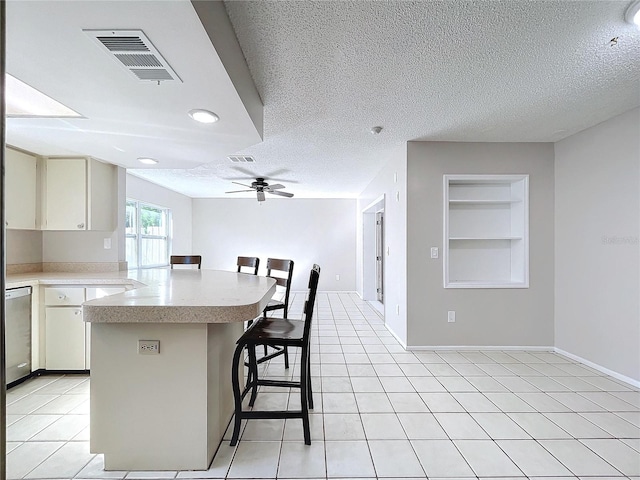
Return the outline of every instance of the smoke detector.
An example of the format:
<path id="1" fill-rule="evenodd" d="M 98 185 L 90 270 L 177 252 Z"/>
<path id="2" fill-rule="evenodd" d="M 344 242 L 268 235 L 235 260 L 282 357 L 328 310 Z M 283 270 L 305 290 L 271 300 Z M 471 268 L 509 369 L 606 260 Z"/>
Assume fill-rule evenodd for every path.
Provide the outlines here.
<path id="1" fill-rule="evenodd" d="M 176 80 L 182 82 L 180 78 L 146 36 L 142 30 L 96 30 L 84 29 L 83 31 L 107 54 L 120 66 L 135 76 L 138 80 L 159 82 Z"/>

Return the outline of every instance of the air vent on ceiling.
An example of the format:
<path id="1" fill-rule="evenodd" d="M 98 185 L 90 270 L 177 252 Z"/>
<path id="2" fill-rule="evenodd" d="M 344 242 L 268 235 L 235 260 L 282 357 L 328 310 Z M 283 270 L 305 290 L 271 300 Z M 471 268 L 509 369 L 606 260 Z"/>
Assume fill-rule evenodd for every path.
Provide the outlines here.
<path id="1" fill-rule="evenodd" d="M 253 157 L 249 156 L 228 156 L 229 160 L 234 163 L 255 163 L 255 159 Z"/>
<path id="2" fill-rule="evenodd" d="M 119 65 L 131 73 L 139 80 L 159 82 L 173 80 L 181 81 L 181 79 L 141 30 L 92 30 L 86 29 L 82 30 L 93 39 L 103 51 L 116 61 Z"/>

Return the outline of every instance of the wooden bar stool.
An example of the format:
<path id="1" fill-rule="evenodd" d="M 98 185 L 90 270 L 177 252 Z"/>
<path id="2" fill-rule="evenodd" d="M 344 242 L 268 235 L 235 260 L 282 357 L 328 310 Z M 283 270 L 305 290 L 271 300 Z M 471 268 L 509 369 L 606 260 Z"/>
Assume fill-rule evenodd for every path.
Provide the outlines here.
<path id="1" fill-rule="evenodd" d="M 286 319 L 288 315 L 290 291 L 294 264 L 293 260 L 287 259 L 283 259 L 267 258 L 267 276 L 276 280 L 276 285 L 285 288 L 283 300 L 271 299 L 263 312 L 263 316 L 267 316 L 267 312 L 283 310 L 282 318 Z M 288 349 L 286 345 L 281 348 L 277 347 L 275 352 L 268 354 L 267 347 L 265 344 L 264 351 L 264 356 L 258 359 L 257 363 L 262 363 L 280 355 L 284 355 L 285 368 L 289 369 L 289 364 Z"/>
<path id="2" fill-rule="evenodd" d="M 242 419 L 274 419 L 301 418 L 303 423 L 304 440 L 307 445 L 311 444 L 309 420 L 309 409 L 313 409 L 313 402 L 310 372 L 310 332 L 320 272 L 320 266 L 314 265 L 310 273 L 308 294 L 304 307 L 304 320 L 292 320 L 284 318 L 262 317 L 256 320 L 237 342 L 232 364 L 232 387 L 234 395 L 234 428 L 230 444 L 234 446 L 238 442 Z M 262 345 L 277 347 L 299 347 L 301 351 L 300 374 L 299 379 L 290 381 L 261 379 L 258 376 L 257 362 L 255 353 L 256 347 Z M 264 386 L 289 388 L 300 388 L 301 410 L 243 410 L 242 402 L 247 393 L 251 392 L 249 407 L 253 407 L 256 399 L 258 386 Z M 240 389 L 239 370 L 245 347 L 249 353 L 249 380 L 241 393 Z"/>

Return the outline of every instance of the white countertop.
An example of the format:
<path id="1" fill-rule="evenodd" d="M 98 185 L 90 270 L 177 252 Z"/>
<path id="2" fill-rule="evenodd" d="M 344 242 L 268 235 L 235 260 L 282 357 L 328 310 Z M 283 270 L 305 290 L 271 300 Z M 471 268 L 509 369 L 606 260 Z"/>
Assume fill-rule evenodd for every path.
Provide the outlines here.
<path id="1" fill-rule="evenodd" d="M 135 270 L 116 272 L 99 272 L 95 273 L 65 272 L 42 272 L 15 274 L 10 274 L 6 276 L 6 288 L 14 288 L 26 286 L 49 285 L 130 285 L 134 287 L 145 286 L 145 279 L 148 281 L 159 274 L 159 269 L 151 270 Z"/>
<path id="2" fill-rule="evenodd" d="M 88 322 L 115 323 L 224 323 L 249 320 L 258 317 L 275 292 L 276 284 L 274 279 L 233 272 L 210 270 L 196 270 L 159 268 L 118 272 L 94 273 L 36 273 L 11 275 L 7 276 L 7 288 L 31 285 L 132 285 L 133 289 L 121 293 L 83 303 L 83 319 Z"/>

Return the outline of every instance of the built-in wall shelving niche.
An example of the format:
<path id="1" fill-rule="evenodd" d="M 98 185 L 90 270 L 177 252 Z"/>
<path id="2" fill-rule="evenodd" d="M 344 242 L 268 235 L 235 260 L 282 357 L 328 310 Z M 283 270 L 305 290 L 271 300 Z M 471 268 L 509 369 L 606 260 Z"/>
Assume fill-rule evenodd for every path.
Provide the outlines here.
<path id="1" fill-rule="evenodd" d="M 444 288 L 529 288 L 528 187 L 528 175 L 444 175 L 444 256 Z"/>

